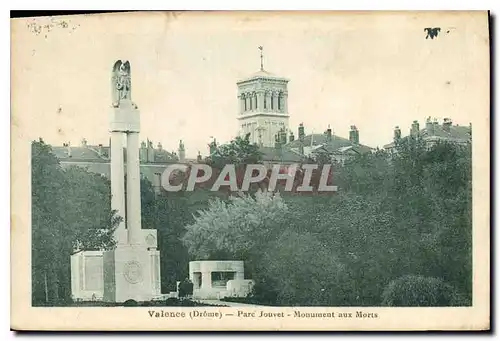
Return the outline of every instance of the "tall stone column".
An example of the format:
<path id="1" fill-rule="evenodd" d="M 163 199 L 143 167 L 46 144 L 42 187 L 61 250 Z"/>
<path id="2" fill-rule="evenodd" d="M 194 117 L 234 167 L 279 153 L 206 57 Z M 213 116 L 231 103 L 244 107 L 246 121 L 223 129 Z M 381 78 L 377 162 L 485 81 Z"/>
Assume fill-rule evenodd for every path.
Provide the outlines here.
<path id="1" fill-rule="evenodd" d="M 112 142 L 111 163 L 111 185 L 113 197 L 112 202 L 113 208 L 126 213 L 126 229 L 121 226 L 117 231 L 117 248 L 103 252 L 103 279 L 104 285 L 103 300 L 110 302 L 124 302 L 130 299 L 138 301 L 147 301 L 159 295 L 161 286 L 159 274 L 160 254 L 157 249 L 157 235 L 156 230 L 145 231 L 141 229 L 140 161 L 139 152 L 140 113 L 136 104 L 132 102 L 131 95 L 130 63 L 126 61 L 116 61 L 112 70 L 112 107 L 110 113 L 110 130 Z M 126 134 L 126 168 L 127 176 L 125 197 L 123 153 L 123 134 Z"/>
<path id="2" fill-rule="evenodd" d="M 119 131 L 112 131 L 111 134 L 111 189 L 111 208 L 117 211 L 117 214 L 123 218 L 123 220 L 119 225 L 117 229 L 117 236 L 120 236 L 124 234 L 126 220 L 125 197 L 124 185 L 125 187 L 124 170 L 123 145 L 123 133 Z M 126 243 L 126 240 L 120 240 L 118 237 L 117 243 Z"/>
<path id="3" fill-rule="evenodd" d="M 129 132 L 127 135 L 127 213 L 128 243 L 131 245 L 137 245 L 142 243 L 141 228 L 141 205 L 140 182 L 139 144 L 139 133 L 135 132 Z"/>

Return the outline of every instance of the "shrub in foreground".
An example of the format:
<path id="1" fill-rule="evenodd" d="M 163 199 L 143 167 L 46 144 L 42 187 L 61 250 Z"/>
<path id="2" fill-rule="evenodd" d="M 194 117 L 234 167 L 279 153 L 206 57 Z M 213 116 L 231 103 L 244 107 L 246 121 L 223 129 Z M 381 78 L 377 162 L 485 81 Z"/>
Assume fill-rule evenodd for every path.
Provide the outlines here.
<path id="1" fill-rule="evenodd" d="M 406 275 L 390 282 L 385 289 L 382 295 L 382 305 L 387 306 L 398 306 L 402 307 L 419 306 L 435 307 L 440 306 L 458 306 L 467 305 L 467 302 L 457 293 L 456 289 L 439 278 L 427 277 L 416 275 Z"/>

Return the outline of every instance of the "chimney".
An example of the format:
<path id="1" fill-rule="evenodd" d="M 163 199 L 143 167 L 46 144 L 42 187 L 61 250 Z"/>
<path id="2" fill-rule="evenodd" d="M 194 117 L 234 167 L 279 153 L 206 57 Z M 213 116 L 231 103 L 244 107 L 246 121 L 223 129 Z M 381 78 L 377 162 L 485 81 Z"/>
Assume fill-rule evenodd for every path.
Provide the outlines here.
<path id="1" fill-rule="evenodd" d="M 420 130 L 418 121 L 416 120 L 414 120 L 411 126 L 410 133 L 411 136 L 414 137 L 418 136 Z"/>
<path id="2" fill-rule="evenodd" d="M 289 137 L 289 142 L 293 142 L 295 139 L 293 132 L 291 130 Z"/>
<path id="3" fill-rule="evenodd" d="M 155 160 L 155 150 L 153 146 L 153 142 L 148 139 L 147 146 L 147 161 L 150 162 L 154 162 Z"/>
<path id="4" fill-rule="evenodd" d="M 66 144 L 67 148 L 67 153 L 69 158 L 73 157 L 72 156 L 72 152 L 70 142 L 69 142 Z"/>
<path id="5" fill-rule="evenodd" d="M 450 127 L 452 126 L 452 122 L 450 118 L 444 118 L 443 123 L 443 130 L 447 131 L 445 132 L 450 132 Z"/>
<path id="6" fill-rule="evenodd" d="M 429 135 L 433 135 L 434 131 L 434 127 L 432 121 L 431 122 L 431 117 L 428 117 L 426 120 L 426 126 L 427 134 Z"/>
<path id="7" fill-rule="evenodd" d="M 332 139 L 332 130 L 329 125 L 328 128 L 326 131 L 327 140 L 329 143 Z"/>
<path id="8" fill-rule="evenodd" d="M 198 163 L 201 163 L 202 161 L 202 157 L 200 151 L 198 151 L 197 160 Z"/>
<path id="9" fill-rule="evenodd" d="M 439 123 L 437 119 L 435 117 L 433 120 L 433 131 L 435 134 L 436 129 L 439 125 Z"/>
<path id="10" fill-rule="evenodd" d="M 142 141 L 141 144 L 140 148 L 139 155 L 140 162 L 147 162 L 147 147 L 146 142 Z"/>
<path id="11" fill-rule="evenodd" d="M 81 141 L 81 146 L 83 147 L 87 147 L 87 141 L 84 137 Z"/>
<path id="12" fill-rule="evenodd" d="M 158 150 L 161 151 L 163 150 L 161 142 L 158 142 L 157 147 Z"/>
<path id="13" fill-rule="evenodd" d="M 359 144 L 359 131 L 358 131 L 356 126 L 355 125 L 351 125 L 351 129 L 349 133 L 349 140 L 350 140 L 352 144 Z"/>
<path id="14" fill-rule="evenodd" d="M 100 144 L 98 146 L 98 154 L 101 155 L 103 154 L 103 146 L 104 145 Z"/>
<path id="15" fill-rule="evenodd" d="M 278 149 L 281 147 L 281 135 L 279 130 L 278 133 L 275 134 L 275 148 Z"/>
<path id="16" fill-rule="evenodd" d="M 303 123 L 300 123 L 298 130 L 298 137 L 300 141 L 303 141 L 305 136 L 305 132 Z"/>
<path id="17" fill-rule="evenodd" d="M 286 145 L 287 143 L 287 135 L 286 130 L 282 128 L 279 132 L 280 144 L 282 145 Z"/>
<path id="18" fill-rule="evenodd" d="M 394 130 L 394 140 L 396 140 L 396 141 L 400 139 L 401 139 L 401 128 L 400 130 L 399 126 L 396 126 Z"/>
<path id="19" fill-rule="evenodd" d="M 180 140 L 178 149 L 179 161 L 179 162 L 184 163 L 185 161 L 185 148 L 183 143 L 182 140 Z"/>

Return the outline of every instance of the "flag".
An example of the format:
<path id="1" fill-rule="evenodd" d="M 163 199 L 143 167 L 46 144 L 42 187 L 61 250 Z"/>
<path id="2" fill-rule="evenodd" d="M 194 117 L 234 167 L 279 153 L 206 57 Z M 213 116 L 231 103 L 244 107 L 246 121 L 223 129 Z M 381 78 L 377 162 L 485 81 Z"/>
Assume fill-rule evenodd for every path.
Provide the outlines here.
<path id="1" fill-rule="evenodd" d="M 259 46 L 259 48 L 258 46 L 259 50 L 263 51 L 261 50 L 263 50 L 263 46 Z"/>

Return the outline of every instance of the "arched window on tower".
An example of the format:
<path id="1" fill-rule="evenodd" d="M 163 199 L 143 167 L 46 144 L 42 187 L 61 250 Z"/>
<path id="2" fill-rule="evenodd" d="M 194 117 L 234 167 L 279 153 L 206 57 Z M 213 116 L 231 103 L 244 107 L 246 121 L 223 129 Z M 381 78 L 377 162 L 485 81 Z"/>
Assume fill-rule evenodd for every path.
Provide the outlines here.
<path id="1" fill-rule="evenodd" d="M 264 94 L 264 109 L 267 109 L 267 98 L 268 94 L 266 91 Z"/>
<path id="2" fill-rule="evenodd" d="M 253 108 L 253 99 L 252 94 L 249 94 L 249 110 L 252 110 Z"/>
<path id="3" fill-rule="evenodd" d="M 278 97 L 278 101 L 277 106 L 278 104 L 278 110 L 282 110 L 283 109 L 282 100 L 283 96 L 282 92 L 279 92 Z"/>
<path id="4" fill-rule="evenodd" d="M 270 109 L 273 110 L 274 110 L 274 94 L 272 91 L 270 94 Z"/>
<path id="5" fill-rule="evenodd" d="M 255 92 L 253 95 L 254 104 L 254 108 L 257 109 L 258 109 L 258 104 L 257 95 Z"/>
<path id="6" fill-rule="evenodd" d="M 247 107 L 247 100 L 245 94 L 242 94 L 242 98 L 244 105 L 244 111 L 246 112 L 248 110 Z"/>

